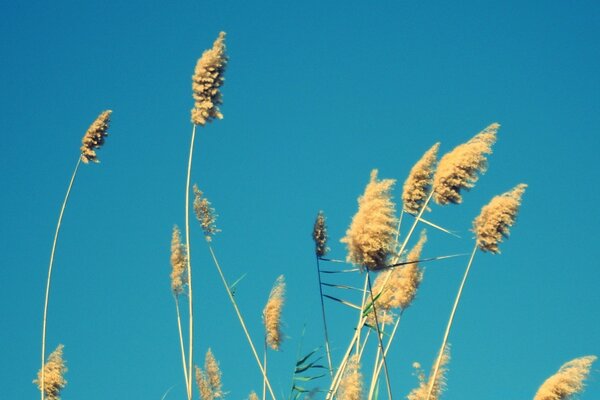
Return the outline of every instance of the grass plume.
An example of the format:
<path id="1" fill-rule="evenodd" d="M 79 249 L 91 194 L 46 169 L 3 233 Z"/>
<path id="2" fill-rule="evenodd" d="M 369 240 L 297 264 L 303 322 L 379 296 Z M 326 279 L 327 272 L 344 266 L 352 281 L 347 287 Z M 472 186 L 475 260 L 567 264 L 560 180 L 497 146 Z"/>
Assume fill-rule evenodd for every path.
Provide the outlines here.
<path id="1" fill-rule="evenodd" d="M 210 242 L 213 235 L 221 231 L 216 226 L 216 216 L 215 211 L 210 202 L 203 194 L 203 192 L 198 189 L 197 185 L 193 185 L 193 189 L 195 197 L 193 205 L 196 216 L 202 227 L 206 241 Z"/>
<path id="2" fill-rule="evenodd" d="M 592 363 L 596 360 L 597 356 L 586 356 L 574 359 L 562 365 L 557 373 L 548 378 L 541 386 L 535 395 L 534 400 L 564 400 L 572 398 L 573 395 L 582 391 L 584 387 L 584 380 L 588 377 Z"/>
<path id="3" fill-rule="evenodd" d="M 442 356 L 439 370 L 437 374 L 426 379 L 424 371 L 421 368 L 419 363 L 414 363 L 413 366 L 416 370 L 416 374 L 420 384 L 407 395 L 407 400 L 424 400 L 428 399 L 433 400 L 438 400 L 445 389 L 446 385 L 446 380 L 445 375 L 448 369 L 447 366 L 450 360 L 450 347 L 447 345 Z M 428 390 L 431 386 L 431 393 L 428 397 Z"/>
<path id="4" fill-rule="evenodd" d="M 181 234 L 178 227 L 174 226 L 172 235 L 170 260 L 172 268 L 171 276 L 171 288 L 174 294 L 178 295 L 182 293 L 186 280 L 185 274 L 187 265 L 187 255 L 186 246 L 181 243 Z"/>
<path id="5" fill-rule="evenodd" d="M 101 147 L 104 144 L 105 138 L 108 134 L 111 112 L 111 110 L 106 110 L 101 113 L 88 129 L 82 140 L 81 153 L 81 160 L 86 164 L 90 162 L 98 163 L 97 155 L 95 151 Z"/>
<path id="6" fill-rule="evenodd" d="M 266 339 L 266 343 L 274 350 L 278 350 L 283 339 L 281 328 L 281 316 L 284 303 L 285 285 L 285 280 L 283 275 L 280 275 L 277 279 L 271 291 L 267 302 L 263 311 L 263 322 L 265 327 Z"/>
<path id="7" fill-rule="evenodd" d="M 325 256 L 329 249 L 327 246 L 328 235 L 327 234 L 327 229 L 325 221 L 325 217 L 324 212 L 320 210 L 315 221 L 312 236 L 315 243 L 315 252 L 317 257 L 321 257 Z"/>
<path id="8" fill-rule="evenodd" d="M 395 183 L 393 179 L 377 180 L 378 171 L 374 169 L 371 173 L 369 182 L 366 187 L 363 195 L 358 199 L 359 207 L 358 211 L 353 218 L 350 226 L 341 242 L 346 244 L 348 250 L 347 261 L 356 264 L 369 270 L 375 270 L 386 265 L 387 259 L 394 249 L 396 226 L 395 207 L 391 193 Z"/>
<path id="9" fill-rule="evenodd" d="M 482 208 L 481 213 L 477 216 L 473 222 L 473 230 L 476 235 L 477 245 L 483 252 L 500 253 L 498 246 L 502 239 L 509 236 L 509 229 L 515 222 L 521 203 L 521 199 L 528 185 L 520 184 L 511 190 L 501 195 L 494 197 L 487 205 Z"/>
<path id="10" fill-rule="evenodd" d="M 339 385 L 337 399 L 342 400 L 361 400 L 363 396 L 363 378 L 360 369 L 359 357 L 358 354 L 354 354 L 349 360 L 344 374 Z"/>
<path id="11" fill-rule="evenodd" d="M 478 175 L 485 172 L 487 168 L 487 160 L 486 155 L 492 153 L 492 146 L 496 140 L 496 135 L 500 125 L 494 122 L 467 142 L 458 146 L 441 158 L 439 162 L 433 179 L 434 193 L 434 199 L 438 204 L 443 205 L 451 203 L 458 204 L 462 202 L 461 190 L 467 190 L 473 187 L 475 183 L 478 179 Z"/>
<path id="12" fill-rule="evenodd" d="M 63 350 L 64 346 L 61 344 L 51 353 L 43 368 L 38 373 L 38 378 L 34 382 L 43 392 L 46 399 L 51 400 L 60 400 L 60 393 L 67 383 L 64 377 L 67 370 L 63 356 Z"/>
<path id="13" fill-rule="evenodd" d="M 432 187 L 433 181 L 434 168 L 436 163 L 440 143 L 438 142 L 425 152 L 421 159 L 413 166 L 403 186 L 402 198 L 404 210 L 409 213 L 414 215 L 419 213 L 427 198 Z"/>
<path id="14" fill-rule="evenodd" d="M 200 396 L 202 400 L 212 400 L 224 398 L 224 393 L 222 389 L 222 374 L 218 364 L 210 348 L 209 348 L 205 356 L 204 370 L 196 366 L 196 373 L 195 371 L 196 382 L 200 392 Z"/>

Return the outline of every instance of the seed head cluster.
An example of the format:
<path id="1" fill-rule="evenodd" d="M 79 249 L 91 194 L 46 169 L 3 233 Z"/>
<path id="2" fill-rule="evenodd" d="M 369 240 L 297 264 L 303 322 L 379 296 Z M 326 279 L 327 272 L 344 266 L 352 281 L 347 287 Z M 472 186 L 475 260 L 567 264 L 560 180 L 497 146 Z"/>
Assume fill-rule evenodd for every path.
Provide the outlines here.
<path id="1" fill-rule="evenodd" d="M 277 279 L 271 291 L 267 302 L 263 311 L 263 322 L 265 327 L 266 343 L 274 350 L 279 350 L 283 337 L 281 329 L 281 316 L 285 298 L 284 298 L 286 286 L 284 276 L 280 275 Z"/>
<path id="2" fill-rule="evenodd" d="M 206 197 L 203 197 L 203 192 L 199 190 L 197 186 L 194 184 L 193 189 L 195 197 L 193 205 L 196 216 L 202 227 L 207 242 L 211 241 L 213 235 L 221 231 L 216 228 L 216 217 L 215 210 L 211 206 L 211 204 Z"/>
<path id="3" fill-rule="evenodd" d="M 209 348 L 205 356 L 204 370 L 196 366 L 196 382 L 200 392 L 200 396 L 202 400 L 212 400 L 219 399 L 224 397 L 224 393 L 222 389 L 222 375 L 218 364 L 210 348 Z"/>
<path id="4" fill-rule="evenodd" d="M 563 400 L 570 399 L 573 395 L 582 391 L 584 387 L 584 381 L 588 376 L 592 363 L 596 360 L 596 356 L 584 356 L 570 361 L 561 366 L 557 373 L 548 378 L 541 386 L 535 395 L 534 400 Z"/>
<path id="5" fill-rule="evenodd" d="M 349 360 L 345 371 L 341 381 L 340 381 L 337 398 L 341 400 L 362 400 L 363 384 L 363 378 L 360 371 L 359 356 L 355 353 Z"/>
<path id="6" fill-rule="evenodd" d="M 447 366 L 450 360 L 450 349 L 447 345 L 442 356 L 439 369 L 431 392 L 430 400 L 438 400 L 445 389 L 446 385 L 446 374 L 448 369 Z M 412 390 L 407 396 L 407 400 L 426 400 L 431 382 L 431 376 L 427 380 L 424 372 L 421 368 L 420 364 L 415 362 L 413 366 L 416 370 L 416 374 L 419 381 L 419 386 Z"/>
<path id="7" fill-rule="evenodd" d="M 86 164 L 90 162 L 99 163 L 95 150 L 100 148 L 104 144 L 105 138 L 108 134 L 108 131 L 112 110 L 106 110 L 101 113 L 88 129 L 82 140 L 81 153 L 81 160 Z"/>
<path id="8" fill-rule="evenodd" d="M 473 222 L 473 230 L 476 235 L 477 246 L 484 252 L 499 253 L 500 251 L 498 246 L 502 239 L 509 236 L 509 229 L 515 222 L 520 207 L 522 195 L 528 185 L 520 184 L 511 190 L 501 195 L 494 197 L 487 205 L 482 208 L 481 213 L 477 216 Z"/>
<path id="9" fill-rule="evenodd" d="M 389 255 L 394 251 L 396 225 L 395 208 L 391 193 L 395 183 L 393 179 L 377 180 L 378 171 L 374 169 L 371 173 L 370 180 L 365 189 L 364 194 L 358 199 L 359 209 L 353 218 L 350 226 L 341 242 L 346 244 L 348 250 L 347 261 L 358 265 L 369 270 L 376 270 L 385 266 Z"/>
<path id="10" fill-rule="evenodd" d="M 404 184 L 402 198 L 404 210 L 411 214 L 418 214 L 423 206 L 430 192 L 432 186 L 434 170 L 440 143 L 438 142 L 432 146 L 412 168 Z"/>
<path id="11" fill-rule="evenodd" d="M 187 246 L 181 243 L 181 235 L 178 227 L 174 226 L 172 235 L 170 260 L 172 268 L 171 276 L 171 287 L 174 294 L 179 296 L 183 291 L 183 286 L 188 282 L 185 274 L 187 266 Z"/>
<path id="12" fill-rule="evenodd" d="M 312 236 L 315 243 L 315 252 L 318 258 L 325 256 L 328 251 L 327 243 L 328 237 L 327 233 L 327 229 L 325 221 L 325 216 L 323 212 L 319 210 L 314 226 Z"/>
<path id="13" fill-rule="evenodd" d="M 50 355 L 47 361 L 44 365 L 44 371 L 40 370 L 38 373 L 38 378 L 34 382 L 42 391 L 43 389 L 45 399 L 50 400 L 60 400 L 60 391 L 66 386 L 67 382 L 64 377 L 64 375 L 67 371 L 63 357 L 63 350 L 64 346 L 61 343 Z"/>
<path id="14" fill-rule="evenodd" d="M 462 202 L 461 190 L 467 190 L 473 187 L 475 183 L 478 179 L 478 175 L 485 172 L 487 168 L 487 162 L 486 155 L 492 153 L 492 146 L 496 140 L 496 135 L 500 125 L 496 123 L 490 125 L 467 142 L 458 146 L 441 158 L 439 162 L 433 179 L 434 193 L 433 197 L 437 204 L 443 205 L 451 203 L 458 204 Z"/>
<path id="15" fill-rule="evenodd" d="M 222 95 L 219 89 L 224 84 L 224 74 L 228 59 L 225 52 L 225 32 L 220 32 L 211 49 L 206 50 L 196 64 L 195 71 L 192 77 L 192 88 L 195 104 L 191 112 L 191 121 L 196 125 L 204 125 L 214 119 L 222 119 L 223 116 L 218 107 L 222 104 Z"/>

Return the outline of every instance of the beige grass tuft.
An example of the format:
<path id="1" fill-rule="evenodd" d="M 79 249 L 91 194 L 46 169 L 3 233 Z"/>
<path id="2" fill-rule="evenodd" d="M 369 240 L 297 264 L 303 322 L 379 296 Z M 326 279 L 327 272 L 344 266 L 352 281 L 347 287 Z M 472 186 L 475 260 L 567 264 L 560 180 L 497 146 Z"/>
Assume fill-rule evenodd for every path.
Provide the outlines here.
<path id="1" fill-rule="evenodd" d="M 224 393 L 222 389 L 222 375 L 218 364 L 210 348 L 209 348 L 206 354 L 205 358 L 204 371 L 196 366 L 196 380 L 200 393 L 201 400 L 212 400 L 219 399 L 224 397 Z"/>
<path id="2" fill-rule="evenodd" d="M 323 211 L 319 211 L 316 220 L 314 224 L 313 232 L 312 236 L 315 243 L 315 252 L 317 257 L 321 257 L 325 256 L 329 249 L 327 246 L 328 235 L 327 234 L 327 229 L 325 221 L 325 216 Z"/>
<path id="3" fill-rule="evenodd" d="M 492 146 L 496 140 L 496 135 L 500 125 L 496 123 L 490 125 L 467 142 L 458 146 L 441 158 L 439 162 L 433 179 L 434 193 L 434 199 L 438 204 L 443 205 L 451 203 L 458 204 L 462 202 L 461 190 L 467 190 L 473 187 L 478 179 L 478 175 L 485 172 L 487 168 L 487 163 L 486 154 L 492 154 Z"/>
<path id="4" fill-rule="evenodd" d="M 438 142 L 432 146 L 412 168 L 404 184 L 402 198 L 404 210 L 411 214 L 418 214 L 423 206 L 430 192 L 433 182 L 433 175 L 440 143 Z"/>
<path id="5" fill-rule="evenodd" d="M 170 260 L 172 268 L 171 276 L 171 287 L 174 294 L 179 296 L 183 291 L 183 287 L 186 283 L 187 279 L 185 274 L 187 266 L 187 255 L 186 246 L 181 243 L 181 234 L 178 227 L 174 226 L 172 235 Z"/>
<path id="6" fill-rule="evenodd" d="M 81 160 L 85 163 L 93 162 L 98 163 L 97 155 L 94 149 L 99 149 L 104 144 L 105 138 L 108 134 L 108 131 L 112 110 L 106 110 L 101 113 L 88 129 L 82 140 L 81 153 Z"/>
<path id="7" fill-rule="evenodd" d="M 196 125 L 204 125 L 214 119 L 222 119 L 223 115 L 220 111 L 218 106 L 222 104 L 222 95 L 219 89 L 224 84 L 224 74 L 228 59 L 225 53 L 225 32 L 220 32 L 211 49 L 206 50 L 196 64 L 194 75 L 192 77 L 192 84 L 193 96 L 195 103 L 194 107 L 191 111 L 191 121 Z"/>
<path id="8" fill-rule="evenodd" d="M 267 302 L 263 312 L 263 322 L 265 327 L 266 339 L 267 344 L 274 350 L 278 350 L 283 339 L 281 328 L 281 320 L 282 310 L 285 300 L 284 296 L 286 287 L 284 275 L 280 275 L 277 279 L 271 291 Z"/>
<path id="9" fill-rule="evenodd" d="M 341 242 L 346 244 L 348 250 L 347 261 L 373 271 L 385 266 L 388 258 L 394 249 L 396 228 L 395 207 L 391 193 L 396 180 L 390 179 L 377 180 L 378 171 L 374 169 L 371 173 L 369 182 L 366 187 L 363 195 L 358 199 L 359 209 L 353 218 L 350 226 Z"/>
<path id="10" fill-rule="evenodd" d="M 342 400 L 361 400 L 363 396 L 363 378 L 360 371 L 359 356 L 355 353 L 349 360 L 343 376 L 340 382 L 337 394 L 337 399 Z"/>
<path id="11" fill-rule="evenodd" d="M 438 400 L 445 389 L 446 385 L 446 380 L 445 375 L 448 369 L 447 366 L 450 360 L 450 348 L 448 345 L 445 349 L 440 363 L 440 367 L 431 392 L 430 400 Z M 407 396 L 407 400 L 426 400 L 429 388 L 431 384 L 431 377 L 426 380 L 426 376 L 419 363 L 414 363 L 413 366 L 416 370 L 416 374 L 419 381 L 419 386 L 412 390 Z"/>
<path id="12" fill-rule="evenodd" d="M 258 396 L 255 391 L 251 391 L 248 397 L 248 400 L 259 400 Z"/>
<path id="13" fill-rule="evenodd" d="M 196 216 L 201 225 L 202 228 L 205 235 L 205 239 L 209 242 L 212 240 L 212 236 L 221 231 L 216 226 L 216 217 L 215 210 L 211 206 L 211 204 L 206 197 L 203 197 L 203 192 L 198 189 L 197 185 L 193 185 L 193 189 L 195 197 L 193 205 Z"/>
<path id="14" fill-rule="evenodd" d="M 483 207 L 480 214 L 473 220 L 473 230 L 476 235 L 477 246 L 484 252 L 500 253 L 498 246 L 502 239 L 509 236 L 509 229 L 515 222 L 521 202 L 521 198 L 527 186 L 526 184 L 519 184 L 510 191 L 498 196 L 495 196 L 487 205 Z"/>
<path id="15" fill-rule="evenodd" d="M 64 375 L 67 371 L 63 357 L 63 349 L 64 347 L 61 343 L 50 355 L 44 366 L 44 383 L 43 387 L 45 399 L 50 400 L 60 400 L 60 391 L 66 386 L 67 382 L 64 377 Z M 42 391 L 42 386 L 41 382 L 42 378 L 42 372 L 41 369 L 38 373 L 38 378 L 33 381 Z"/>
<path id="16" fill-rule="evenodd" d="M 570 361 L 561 366 L 557 373 L 548 378 L 541 386 L 535 395 L 534 400 L 561 400 L 570 399 L 573 395 L 582 391 L 584 387 L 584 381 L 588 376 L 592 363 L 596 360 L 597 356 L 584 356 Z"/>

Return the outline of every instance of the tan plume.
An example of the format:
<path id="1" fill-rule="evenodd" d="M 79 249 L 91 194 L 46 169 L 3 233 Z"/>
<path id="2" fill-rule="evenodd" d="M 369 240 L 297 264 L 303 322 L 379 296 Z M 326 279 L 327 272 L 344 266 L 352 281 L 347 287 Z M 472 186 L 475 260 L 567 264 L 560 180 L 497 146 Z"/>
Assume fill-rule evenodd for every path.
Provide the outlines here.
<path id="1" fill-rule="evenodd" d="M 44 365 L 44 383 L 43 388 L 45 399 L 50 400 L 59 400 L 61 390 L 66 386 L 67 382 L 64 377 L 64 375 L 67 371 L 63 357 L 63 349 L 64 347 L 61 343 L 50 355 L 47 361 Z M 38 378 L 33 381 L 42 391 L 42 385 L 41 381 L 42 377 L 42 372 L 41 369 L 38 373 Z"/>
<path id="2" fill-rule="evenodd" d="M 393 179 L 377 180 L 378 171 L 374 169 L 371 173 L 370 180 L 365 189 L 364 194 L 358 199 L 359 209 L 353 218 L 350 226 L 341 242 L 346 244 L 348 250 L 347 261 L 374 271 L 385 266 L 389 255 L 394 249 L 396 226 L 395 207 L 391 192 L 395 183 Z"/>
<path id="3" fill-rule="evenodd" d="M 317 257 L 321 257 L 325 256 L 329 249 L 327 246 L 328 235 L 327 234 L 327 229 L 325 221 L 325 216 L 323 211 L 319 211 L 314 226 L 312 236 L 315 243 L 315 252 Z"/>
<path id="4" fill-rule="evenodd" d="M 473 231 L 475 232 L 477 244 L 480 249 L 485 252 L 499 253 L 499 244 L 503 238 L 509 236 L 509 228 L 514 225 L 520 207 L 522 195 L 528 185 L 520 184 L 511 190 L 501 195 L 494 197 L 487 205 L 482 208 L 481 213 L 473 220 Z"/>
<path id="5" fill-rule="evenodd" d="M 486 155 L 492 153 L 492 146 L 496 140 L 496 135 L 500 125 L 496 123 L 490 125 L 467 142 L 458 146 L 441 158 L 439 162 L 433 179 L 434 195 L 434 199 L 438 204 L 443 205 L 450 203 L 458 204 L 462 202 L 461 190 L 467 190 L 473 187 L 477 180 L 480 173 L 484 173 L 487 168 L 487 160 Z"/>
<path id="6" fill-rule="evenodd" d="M 205 239 L 209 242 L 212 240 L 212 236 L 221 231 L 216 228 L 216 217 L 215 210 L 211 206 L 211 204 L 206 197 L 203 197 L 203 192 L 198 189 L 197 185 L 193 185 L 193 189 L 195 197 L 193 205 L 196 216 L 201 225 L 202 228 L 205 235 Z"/>
<path id="7" fill-rule="evenodd" d="M 267 302 L 263 311 L 263 322 L 265 327 L 266 341 L 269 346 L 274 350 L 278 350 L 283 339 L 281 328 L 281 320 L 282 310 L 285 300 L 284 296 L 286 287 L 284 275 L 280 275 L 277 279 L 271 291 Z"/>
<path id="8" fill-rule="evenodd" d="M 360 369 L 359 358 L 357 354 L 354 354 L 349 360 L 345 371 L 338 388 L 337 397 L 340 400 L 362 400 L 363 384 L 363 378 Z"/>
<path id="9" fill-rule="evenodd" d="M 97 155 L 95 150 L 100 148 L 104 144 L 105 138 L 108 135 L 108 131 L 112 110 L 106 110 L 101 113 L 87 130 L 82 140 L 81 153 L 81 160 L 85 163 L 93 162 L 98 163 Z"/>
<path id="10" fill-rule="evenodd" d="M 183 293 L 183 287 L 186 283 L 187 279 L 185 274 L 187 266 L 187 250 L 185 245 L 181 243 L 181 234 L 178 227 L 174 226 L 172 235 L 171 246 L 171 253 L 170 260 L 172 268 L 171 276 L 171 286 L 173 293 L 177 295 Z"/>
<path id="11" fill-rule="evenodd" d="M 216 118 L 221 120 L 223 116 L 218 107 L 222 104 L 222 96 L 220 89 L 224 82 L 224 74 L 228 59 L 225 52 L 225 32 L 220 32 L 211 49 L 206 50 L 196 64 L 194 75 L 192 77 L 192 88 L 195 105 L 191 112 L 191 122 L 197 125 L 204 125 Z"/>
<path id="12" fill-rule="evenodd" d="M 432 146 L 412 168 L 404 184 L 402 197 L 404 210 L 411 214 L 418 214 L 423 206 L 429 194 L 432 187 L 434 170 L 440 143 L 438 142 Z"/>
<path id="13" fill-rule="evenodd" d="M 224 393 L 222 389 L 222 374 L 218 364 L 210 348 L 209 348 L 205 356 L 204 370 L 196 367 L 196 380 L 202 400 L 212 400 L 219 399 L 224 397 Z"/>
<path id="14" fill-rule="evenodd" d="M 445 389 L 446 385 L 446 379 L 445 375 L 448 369 L 447 366 L 450 360 L 450 346 L 448 345 L 445 349 L 440 363 L 440 367 L 431 392 L 430 400 L 438 400 Z M 431 376 L 427 379 L 419 363 L 414 363 L 413 366 L 415 369 L 416 375 L 419 381 L 419 386 L 412 390 L 407 396 L 407 400 L 426 400 L 427 398 L 429 387 L 431 384 Z"/>
<path id="15" fill-rule="evenodd" d="M 584 380 L 588 377 L 591 366 L 597 357 L 591 355 L 574 359 L 561 366 L 557 373 L 548 378 L 541 386 L 535 395 L 534 400 L 563 400 L 570 399 L 573 395 L 582 391 L 584 387 Z"/>
<path id="16" fill-rule="evenodd" d="M 248 397 L 248 400 L 259 400 L 258 396 L 255 391 L 251 391 Z"/>

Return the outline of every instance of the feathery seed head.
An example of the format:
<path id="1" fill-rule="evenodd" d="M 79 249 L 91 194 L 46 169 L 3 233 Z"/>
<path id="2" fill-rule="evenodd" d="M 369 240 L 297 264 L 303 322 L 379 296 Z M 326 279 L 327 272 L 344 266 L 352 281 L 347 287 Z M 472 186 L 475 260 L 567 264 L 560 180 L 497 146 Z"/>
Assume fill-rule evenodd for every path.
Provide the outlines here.
<path id="1" fill-rule="evenodd" d="M 249 395 L 248 400 L 259 400 L 258 396 L 255 391 L 251 391 Z"/>
<path id="2" fill-rule="evenodd" d="M 193 189 L 195 196 L 193 205 L 196 216 L 202 227 L 207 242 L 211 241 L 213 235 L 221 231 L 216 228 L 216 217 L 215 210 L 211 206 L 211 204 L 206 197 L 203 197 L 203 192 L 198 189 L 197 185 L 193 185 Z"/>
<path id="3" fill-rule="evenodd" d="M 362 398 L 363 382 L 362 375 L 360 371 L 360 367 L 358 355 L 354 354 L 349 360 L 342 378 L 340 382 L 338 391 L 337 398 L 341 400 L 361 400 Z"/>
<path id="4" fill-rule="evenodd" d="M 205 356 L 204 371 L 196 366 L 196 380 L 202 400 L 211 400 L 223 398 L 225 394 L 222 389 L 222 380 L 221 382 L 222 374 L 218 364 L 210 348 L 209 348 Z"/>
<path id="5" fill-rule="evenodd" d="M 108 131 L 112 110 L 106 110 L 101 113 L 88 129 L 82 140 L 81 153 L 81 159 L 84 163 L 88 163 L 91 161 L 97 163 L 99 162 L 95 150 L 100 148 L 104 144 L 105 138 L 108 134 Z"/>
<path id="6" fill-rule="evenodd" d="M 185 274 L 187 266 L 187 246 L 181 243 L 181 235 L 178 227 L 174 226 L 172 235 L 170 260 L 172 268 L 171 276 L 171 287 L 174 294 L 179 296 L 183 291 L 183 287 L 187 282 Z"/>
<path id="7" fill-rule="evenodd" d="M 315 251 L 318 258 L 323 257 L 328 252 L 327 241 L 328 240 L 327 229 L 325 221 L 325 216 L 323 211 L 319 211 L 314 226 L 312 236 L 315 243 Z"/>
<path id="8" fill-rule="evenodd" d="M 197 125 L 204 125 L 216 118 L 221 120 L 223 117 L 218 106 L 222 104 L 222 95 L 219 89 L 224 84 L 224 74 L 228 60 L 225 50 L 225 32 L 220 32 L 211 49 L 205 50 L 196 65 L 194 74 L 192 77 L 192 84 L 193 96 L 195 103 L 194 107 L 191 111 L 191 122 Z"/>
<path id="9" fill-rule="evenodd" d="M 418 214 L 425 202 L 431 189 L 433 181 L 434 167 L 436 162 L 440 143 L 438 142 L 432 146 L 412 168 L 404 184 L 402 197 L 404 210 L 411 214 Z"/>
<path id="10" fill-rule="evenodd" d="M 366 187 L 363 195 L 358 199 L 359 207 L 358 211 L 353 218 L 350 226 L 341 242 L 346 244 L 348 250 L 347 261 L 354 263 L 369 270 L 376 270 L 385 266 L 389 255 L 394 251 L 394 245 L 396 220 L 395 213 L 395 205 L 393 201 L 391 192 L 395 183 L 393 179 L 376 180 L 378 171 L 374 169 L 371 173 L 370 180 Z"/>
<path id="11" fill-rule="evenodd" d="M 64 346 L 61 343 L 50 355 L 47 361 L 44 365 L 44 376 L 43 378 L 44 382 L 43 387 L 44 395 L 47 400 L 60 400 L 60 391 L 66 386 L 67 382 L 64 377 L 64 375 L 67 371 L 63 357 L 63 350 Z M 42 391 L 42 369 L 38 373 L 38 378 L 33 381 Z"/>
<path id="12" fill-rule="evenodd" d="M 483 207 L 480 214 L 473 220 L 473 231 L 475 232 L 477 244 L 480 249 L 485 252 L 500 253 L 498 245 L 504 237 L 508 238 L 509 234 L 509 229 L 515 222 L 521 202 L 521 198 L 527 186 L 526 184 L 519 184 L 510 191 L 498 196 L 495 196 L 487 205 Z"/>
<path id="13" fill-rule="evenodd" d="M 439 400 L 441 393 L 445 390 L 446 384 L 446 380 L 445 375 L 448 369 L 447 365 L 450 360 L 450 346 L 447 345 L 442 356 L 437 376 L 434 383 L 430 398 L 430 400 Z M 412 366 L 416 369 L 415 374 L 419 381 L 419 386 L 412 390 L 407 396 L 407 400 L 426 400 L 432 376 L 426 381 L 425 373 L 421 368 L 420 364 L 415 362 Z M 432 368 L 431 374 L 433 374 L 433 370 Z"/>
<path id="14" fill-rule="evenodd" d="M 286 286 L 284 276 L 280 275 L 277 279 L 271 291 L 266 305 L 263 311 L 263 323 L 265 327 L 266 340 L 268 345 L 274 350 L 278 350 L 283 339 L 281 328 L 281 318 L 283 305 L 285 300 L 284 298 Z"/>
<path id="15" fill-rule="evenodd" d="M 487 163 L 486 154 L 492 154 L 492 146 L 496 140 L 496 135 L 500 125 L 496 123 L 490 125 L 467 142 L 458 146 L 441 158 L 439 162 L 433 179 L 434 199 L 438 204 L 443 205 L 451 203 L 458 204 L 462 202 L 461 190 L 467 190 L 473 187 L 478 179 L 478 175 L 485 172 L 487 168 Z"/>
<path id="16" fill-rule="evenodd" d="M 571 396 L 582 391 L 584 387 L 584 381 L 588 376 L 592 363 L 596 360 L 596 356 L 584 356 L 570 361 L 561 366 L 557 373 L 548 378 L 537 391 L 534 400 L 563 400 L 570 399 Z"/>

